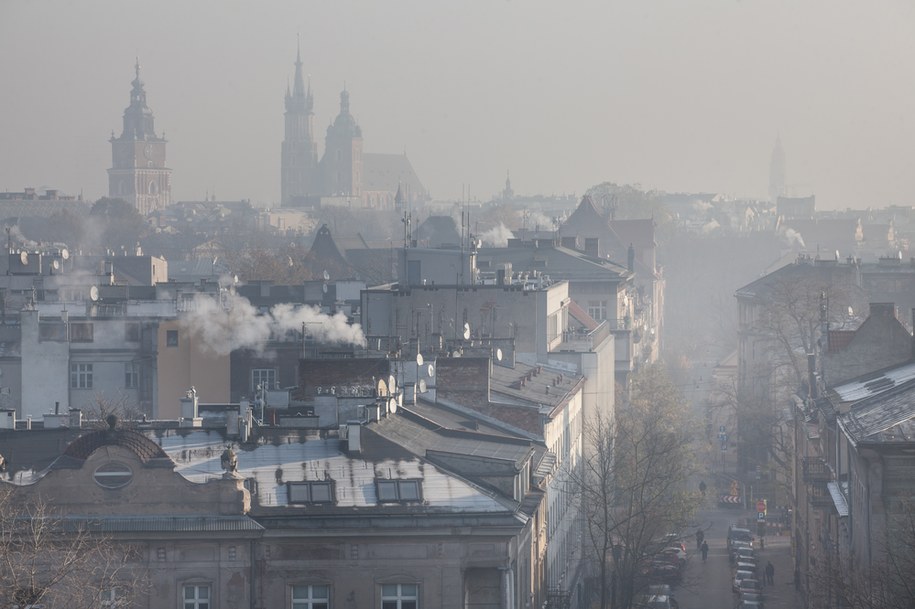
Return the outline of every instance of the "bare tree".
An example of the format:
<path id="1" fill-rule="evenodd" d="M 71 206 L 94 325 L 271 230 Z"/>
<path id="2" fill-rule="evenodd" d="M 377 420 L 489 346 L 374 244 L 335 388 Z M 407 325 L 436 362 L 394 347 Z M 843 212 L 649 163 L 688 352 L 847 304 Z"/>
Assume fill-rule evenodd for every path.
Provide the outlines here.
<path id="1" fill-rule="evenodd" d="M 698 497 L 687 489 L 687 479 L 696 471 L 690 444 L 692 439 L 683 409 L 684 401 L 658 364 L 644 369 L 633 378 L 631 402 L 617 413 L 615 421 L 601 414 L 588 423 L 586 435 L 587 448 L 580 482 L 587 546 L 597 566 L 600 588 L 600 608 L 605 609 L 611 605 L 616 608 L 629 609 L 646 580 L 643 576 L 659 548 L 658 543 L 666 534 L 682 530 L 698 506 Z"/>
<path id="2" fill-rule="evenodd" d="M 909 500 L 897 504 L 898 511 L 888 518 L 888 526 L 880 541 L 883 550 L 873 566 L 866 568 L 858 568 L 837 552 L 830 553 L 817 563 L 816 567 L 810 575 L 812 579 L 812 590 L 816 592 L 814 602 L 822 606 L 841 606 L 850 609 L 910 609 L 915 606 L 915 522 L 915 501 Z"/>
<path id="3" fill-rule="evenodd" d="M 41 501 L 19 503 L 14 489 L 0 487 L 0 607 L 9 608 L 38 607 L 65 607 L 69 609 L 95 609 L 105 602 L 108 607 L 131 607 L 133 600 L 145 594 L 145 574 L 129 561 L 128 550 L 111 542 L 108 538 L 90 531 L 88 524 L 61 516 Z"/>

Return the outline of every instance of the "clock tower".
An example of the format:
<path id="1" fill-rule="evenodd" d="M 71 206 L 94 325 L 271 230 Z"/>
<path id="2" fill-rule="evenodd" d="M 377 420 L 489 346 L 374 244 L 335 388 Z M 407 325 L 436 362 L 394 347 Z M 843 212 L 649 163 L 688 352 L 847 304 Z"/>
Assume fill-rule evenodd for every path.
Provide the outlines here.
<path id="1" fill-rule="evenodd" d="M 119 137 L 111 136 L 112 152 L 112 168 L 108 170 L 109 178 L 109 197 L 122 199 L 134 205 L 138 212 L 144 216 L 154 211 L 160 210 L 170 203 L 170 169 L 166 167 L 166 139 L 155 136 L 154 127 L 154 117 L 146 102 L 146 94 L 140 76 L 140 66 L 138 60 L 135 66 L 136 77 L 132 82 L 130 102 L 123 115 L 123 131 Z"/>

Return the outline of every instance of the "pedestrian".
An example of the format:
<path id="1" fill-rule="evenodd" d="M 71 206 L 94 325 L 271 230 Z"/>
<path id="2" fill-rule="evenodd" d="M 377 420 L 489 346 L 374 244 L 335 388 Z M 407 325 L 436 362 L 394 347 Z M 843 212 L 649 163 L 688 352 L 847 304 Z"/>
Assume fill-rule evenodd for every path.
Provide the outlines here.
<path id="1" fill-rule="evenodd" d="M 775 573 L 774 565 L 769 560 L 765 568 L 766 580 L 769 585 L 774 585 L 774 571 Z"/>
<path id="2" fill-rule="evenodd" d="M 699 530 L 698 528 L 695 534 L 697 551 L 699 549 L 700 549 L 702 544 L 704 540 L 704 531 L 700 528 Z"/>
<path id="3" fill-rule="evenodd" d="M 707 558 L 709 547 L 706 541 L 703 541 L 700 550 L 701 548 L 701 553 L 703 562 L 705 562 Z"/>
<path id="4" fill-rule="evenodd" d="M 699 488 L 702 497 L 705 497 L 707 488 L 707 486 L 704 480 L 700 481 Z"/>

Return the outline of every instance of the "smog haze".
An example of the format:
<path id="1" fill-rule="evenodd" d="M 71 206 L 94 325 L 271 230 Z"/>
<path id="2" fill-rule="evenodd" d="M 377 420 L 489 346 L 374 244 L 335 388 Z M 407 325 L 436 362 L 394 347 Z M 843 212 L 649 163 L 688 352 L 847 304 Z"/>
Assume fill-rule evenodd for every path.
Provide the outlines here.
<path id="1" fill-rule="evenodd" d="M 368 152 L 406 152 L 433 198 L 489 198 L 501 188 L 508 170 L 516 192 L 577 195 L 600 181 L 640 184 L 647 189 L 714 192 L 765 198 L 770 156 L 777 136 L 786 150 L 788 194 L 816 194 L 819 209 L 912 204 L 915 126 L 915 64 L 915 4 L 894 0 L 874 4 L 847 1 L 713 0 L 633 2 L 559 2 L 539 0 L 267 2 L 164 0 L 153 4 L 117 1 L 5 0 L 0 6 L 0 61 L 6 90 L 0 103 L 0 191 L 47 186 L 93 200 L 108 193 L 106 171 L 111 165 L 110 135 L 119 133 L 137 57 L 158 133 L 167 137 L 174 200 L 200 199 L 208 195 L 277 206 L 280 195 L 279 163 L 285 89 L 293 76 L 298 36 L 304 71 L 309 74 L 315 101 L 315 130 L 322 149 L 324 129 L 338 112 L 340 91 L 346 86 Z"/>

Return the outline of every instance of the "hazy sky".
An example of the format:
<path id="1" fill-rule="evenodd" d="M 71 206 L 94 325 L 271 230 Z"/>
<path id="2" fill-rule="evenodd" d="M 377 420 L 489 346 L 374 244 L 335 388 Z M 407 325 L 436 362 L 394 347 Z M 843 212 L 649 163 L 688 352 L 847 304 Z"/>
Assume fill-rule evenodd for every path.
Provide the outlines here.
<path id="1" fill-rule="evenodd" d="M 274 203 L 278 198 L 284 91 L 292 76 L 298 33 L 306 72 L 311 74 L 320 152 L 326 127 L 336 114 L 344 81 L 351 94 L 351 108 L 363 130 L 365 152 L 405 152 L 434 198 L 459 198 L 467 183 L 473 196 L 484 199 L 501 189 L 508 169 L 518 193 L 579 193 L 601 180 L 671 191 L 714 191 L 740 196 L 767 196 L 769 156 L 780 133 L 787 158 L 787 183 L 798 194 L 816 193 L 820 209 L 915 204 L 915 7 L 911 0 L 609 0 L 589 2 L 546 0 L 272 0 L 263 2 L 219 0 L 79 0 L 0 0 L 0 191 L 49 186 L 92 199 L 107 194 L 111 130 L 120 135 L 122 111 L 128 104 L 135 55 L 139 56 L 157 132 L 167 134 L 174 200 L 200 199 L 209 191 L 219 198 Z"/>

